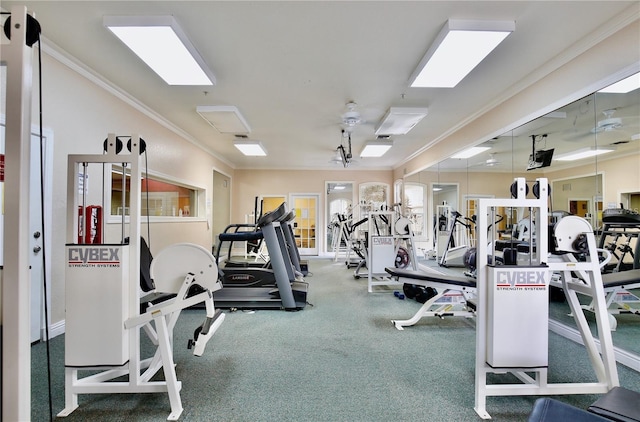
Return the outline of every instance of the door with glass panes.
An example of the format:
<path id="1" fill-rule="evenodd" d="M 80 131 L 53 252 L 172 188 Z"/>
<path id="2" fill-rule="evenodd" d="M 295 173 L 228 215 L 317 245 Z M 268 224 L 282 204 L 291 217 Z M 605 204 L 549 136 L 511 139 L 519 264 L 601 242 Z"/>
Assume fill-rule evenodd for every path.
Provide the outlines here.
<path id="1" fill-rule="evenodd" d="M 295 210 L 296 217 L 294 221 L 294 236 L 301 255 L 318 255 L 318 244 L 317 237 L 318 233 L 316 229 L 318 226 L 318 209 L 319 195 L 299 194 L 292 194 L 290 203 Z"/>

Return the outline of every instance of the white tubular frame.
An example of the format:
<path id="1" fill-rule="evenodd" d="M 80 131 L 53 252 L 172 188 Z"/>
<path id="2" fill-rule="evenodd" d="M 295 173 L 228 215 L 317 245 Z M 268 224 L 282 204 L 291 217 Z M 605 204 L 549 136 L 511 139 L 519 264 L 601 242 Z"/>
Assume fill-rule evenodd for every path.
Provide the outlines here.
<path id="1" fill-rule="evenodd" d="M 27 10 L 25 6 L 14 6 L 11 10 L 11 42 L 7 45 L 3 44 L 0 59 L 7 64 L 5 151 L 4 246 L 3 288 L 2 303 L 3 320 L 2 395 L 2 420 L 30 420 L 31 391 L 30 322 L 30 295 L 29 206 L 30 145 L 32 73 L 33 49 L 26 45 L 27 19 Z"/>
<path id="2" fill-rule="evenodd" d="M 595 239 L 591 226 L 587 224 L 577 234 L 586 234 L 590 255 L 589 262 L 566 262 L 549 264 L 549 270 L 563 273 L 563 286 L 597 378 L 597 382 L 577 383 L 561 383 L 551 384 L 547 382 L 547 367 L 533 368 L 495 368 L 487 364 L 488 302 L 489 289 L 488 268 L 488 235 L 486 230 L 479 230 L 477 246 L 478 250 L 477 285 L 478 299 L 476 339 L 475 402 L 474 409 L 481 418 L 486 419 L 492 418 L 486 410 L 486 398 L 490 396 L 545 395 L 572 394 L 603 394 L 619 384 L 604 293 L 598 261 Z M 548 212 L 547 207 L 548 185 L 547 179 L 537 179 L 539 186 L 539 199 L 527 199 L 524 191 L 520 188 L 516 199 L 498 199 L 480 198 L 478 210 L 478 228 L 488 227 L 488 214 L 495 215 L 489 209 L 500 207 L 525 207 L 536 211 L 536 259 L 531 265 L 544 265 L 548 259 Z M 594 299 L 594 307 L 602 351 L 602 359 L 598 353 L 595 342 L 579 303 L 577 293 L 589 295 Z M 511 373 L 523 382 L 518 384 L 487 384 L 487 377 L 489 373 L 500 374 Z M 582 271 L 589 275 L 586 282 L 577 283 L 571 279 L 571 271 Z M 518 187 L 524 186 L 524 177 L 516 180 Z"/>

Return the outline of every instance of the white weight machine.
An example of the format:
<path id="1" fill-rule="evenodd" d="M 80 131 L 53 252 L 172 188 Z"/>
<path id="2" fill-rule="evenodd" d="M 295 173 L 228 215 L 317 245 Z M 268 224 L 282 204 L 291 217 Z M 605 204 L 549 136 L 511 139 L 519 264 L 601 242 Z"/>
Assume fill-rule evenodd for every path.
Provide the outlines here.
<path id="1" fill-rule="evenodd" d="M 181 382 L 177 380 L 173 355 L 173 330 L 182 309 L 204 302 L 206 307 L 206 320 L 195 331 L 189 346 L 194 346 L 194 355 L 201 356 L 208 341 L 223 322 L 225 315 L 214 308 L 213 293 L 221 288 L 215 258 L 203 247 L 191 244 L 176 244 L 163 249 L 152 262 L 144 241 L 140 236 L 140 217 L 141 183 L 140 154 L 144 149 L 144 142 L 136 135 L 131 136 L 126 150 L 119 137 L 109 134 L 103 155 L 69 155 L 68 160 L 68 198 L 66 261 L 65 403 L 65 407 L 57 416 L 65 417 L 78 408 L 78 394 L 148 393 L 168 393 L 171 409 L 168 420 L 178 420 L 183 409 L 180 396 Z M 122 237 L 115 243 L 75 243 L 84 238 L 77 233 L 87 233 L 87 219 L 77 220 L 79 206 L 84 210 L 87 185 L 86 171 L 89 163 L 123 165 L 123 200 L 126 192 L 127 168 L 130 172 L 128 242 L 124 241 L 125 219 L 124 211 L 122 217 Z M 140 332 L 142 327 L 156 348 L 155 355 L 146 359 L 141 359 Z M 150 283 L 141 273 L 141 264 L 149 265 Z M 151 380 L 161 368 L 164 374 L 164 380 Z M 78 192 L 83 201 L 79 204 Z M 141 250 L 146 253 L 141 260 Z M 125 381 L 115 381 L 124 376 Z"/>
<path id="2" fill-rule="evenodd" d="M 549 234 L 547 200 L 549 189 L 547 179 L 538 179 L 533 189 L 536 199 L 526 199 L 528 189 L 524 178 L 517 178 L 513 186 L 511 199 L 480 198 L 478 207 L 477 280 L 445 275 L 388 268 L 387 272 L 400 280 L 440 290 L 468 290 L 467 304 L 473 302 L 473 309 L 443 313 L 433 312 L 428 309 L 436 299 L 429 300 L 410 320 L 392 320 L 397 329 L 416 324 L 424 316 L 472 316 L 475 310 L 476 324 L 475 401 L 474 409 L 482 419 L 491 419 L 486 407 L 486 397 L 497 396 L 588 394 L 604 394 L 619 384 L 603 283 L 594 233 L 589 223 L 581 217 L 571 216 L 561 219 Z M 596 382 L 548 382 L 548 332 L 549 328 L 548 305 L 549 284 L 552 272 L 557 273 L 596 376 Z M 494 220 L 498 208 L 522 208 L 528 210 L 535 225 L 531 225 L 536 244 L 530 243 L 528 256 L 519 258 L 516 265 L 488 265 L 496 261 L 489 237 L 496 237 L 484 228 L 492 226 L 494 232 L 496 225 Z M 578 299 L 578 293 L 592 298 L 591 311 L 595 313 L 600 352 Z M 493 380 L 509 373 L 520 382 L 488 383 L 488 374 L 494 374 Z M 578 262 L 573 254 L 585 256 L 586 260 Z M 549 244 L 553 245 L 553 260 L 549 255 Z"/>

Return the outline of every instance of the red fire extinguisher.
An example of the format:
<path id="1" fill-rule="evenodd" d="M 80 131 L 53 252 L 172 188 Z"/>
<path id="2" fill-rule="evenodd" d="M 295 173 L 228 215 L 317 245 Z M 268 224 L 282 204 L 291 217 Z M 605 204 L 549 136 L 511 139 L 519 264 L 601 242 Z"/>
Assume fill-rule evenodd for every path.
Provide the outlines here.
<path id="1" fill-rule="evenodd" d="M 102 207 L 97 205 L 88 205 L 85 209 L 83 214 L 83 206 L 78 206 L 78 244 L 98 244 L 102 243 L 102 222 L 103 220 Z M 83 229 L 83 218 L 86 223 L 86 234 Z"/>

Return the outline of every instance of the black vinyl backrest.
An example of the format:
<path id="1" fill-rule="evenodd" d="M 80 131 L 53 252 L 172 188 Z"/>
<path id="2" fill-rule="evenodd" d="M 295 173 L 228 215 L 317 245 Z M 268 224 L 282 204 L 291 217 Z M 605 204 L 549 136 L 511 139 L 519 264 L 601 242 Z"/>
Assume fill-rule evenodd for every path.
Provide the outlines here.
<path id="1" fill-rule="evenodd" d="M 140 239 L 140 286 L 145 293 L 156 289 L 155 284 L 150 274 L 150 268 L 153 258 L 145 239 L 142 236 Z"/>

